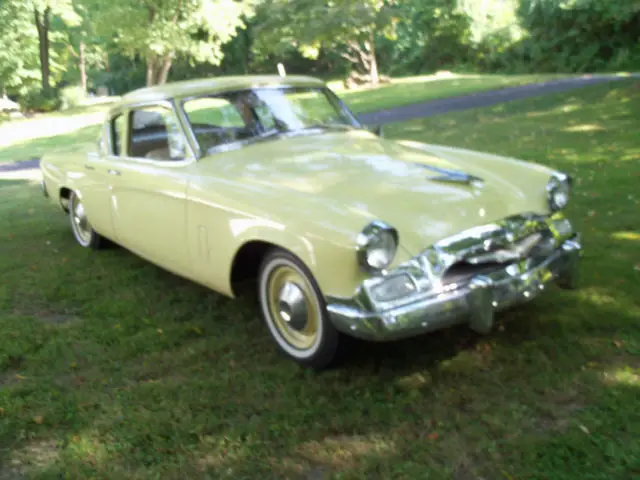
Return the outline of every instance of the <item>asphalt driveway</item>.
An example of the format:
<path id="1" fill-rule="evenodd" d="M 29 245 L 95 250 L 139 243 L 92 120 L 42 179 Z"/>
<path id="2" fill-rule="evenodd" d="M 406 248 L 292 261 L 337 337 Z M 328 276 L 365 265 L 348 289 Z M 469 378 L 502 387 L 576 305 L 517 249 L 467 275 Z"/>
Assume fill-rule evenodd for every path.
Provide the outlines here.
<path id="1" fill-rule="evenodd" d="M 552 80 L 545 82 L 530 84 L 480 92 L 461 96 L 428 101 L 423 103 L 408 105 L 359 115 L 358 118 L 365 124 L 381 124 L 395 122 L 400 122 L 463 110 L 490 106 L 502 103 L 546 94 L 557 93 L 605 82 L 620 80 L 626 77 L 611 75 L 586 75 L 581 77 Z"/>

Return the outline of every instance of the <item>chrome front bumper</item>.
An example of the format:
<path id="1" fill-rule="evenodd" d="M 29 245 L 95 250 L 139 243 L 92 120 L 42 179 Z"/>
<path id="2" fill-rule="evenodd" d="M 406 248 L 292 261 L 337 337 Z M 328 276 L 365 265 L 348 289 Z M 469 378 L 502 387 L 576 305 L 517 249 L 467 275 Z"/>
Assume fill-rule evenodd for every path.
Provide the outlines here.
<path id="1" fill-rule="evenodd" d="M 574 288 L 577 279 L 581 245 L 579 236 L 575 235 L 564 242 L 542 261 L 530 267 L 526 261 L 511 264 L 503 268 L 473 277 L 463 285 L 453 285 L 434 293 L 429 293 L 406 304 L 379 311 L 370 311 L 356 302 L 328 300 L 328 311 L 336 328 L 349 335 L 369 340 L 382 341 L 404 338 L 465 323 L 478 333 L 486 333 L 492 330 L 494 322 L 494 313 L 514 305 L 528 301 L 540 294 L 551 282 L 565 288 Z"/>

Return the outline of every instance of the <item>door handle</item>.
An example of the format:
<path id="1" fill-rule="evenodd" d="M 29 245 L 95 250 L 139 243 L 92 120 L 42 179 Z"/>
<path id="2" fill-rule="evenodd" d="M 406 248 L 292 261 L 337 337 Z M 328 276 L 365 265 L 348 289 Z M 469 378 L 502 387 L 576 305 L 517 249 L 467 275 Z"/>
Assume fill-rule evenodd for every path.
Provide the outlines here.
<path id="1" fill-rule="evenodd" d="M 95 167 L 92 166 L 88 164 L 83 165 L 85 166 L 85 169 L 90 170 L 95 170 Z"/>
<path id="2" fill-rule="evenodd" d="M 109 169 L 108 172 L 108 174 L 116 176 L 119 176 L 121 174 L 120 171 L 115 170 L 111 169 Z"/>

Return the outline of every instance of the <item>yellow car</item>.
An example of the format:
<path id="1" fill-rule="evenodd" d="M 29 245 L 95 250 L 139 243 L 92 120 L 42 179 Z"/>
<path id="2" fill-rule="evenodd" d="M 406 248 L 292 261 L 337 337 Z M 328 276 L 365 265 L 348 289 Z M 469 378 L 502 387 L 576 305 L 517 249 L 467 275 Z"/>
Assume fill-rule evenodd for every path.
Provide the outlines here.
<path id="1" fill-rule="evenodd" d="M 82 247 L 99 248 L 109 239 L 159 266 L 233 298 L 250 285 L 256 289 L 265 323 L 278 348 L 299 364 L 322 369 L 337 359 L 344 335 L 377 341 L 398 339 L 462 323 L 481 333 L 491 331 L 495 312 L 539 295 L 550 283 L 574 287 L 581 250 L 580 238 L 562 212 L 570 197 L 570 177 L 537 164 L 462 149 L 387 139 L 363 127 L 338 97 L 319 80 L 307 77 L 242 76 L 196 80 L 140 89 L 126 95 L 107 113 L 98 142 L 82 155 L 46 156 L 41 163 L 44 193 L 67 213 L 75 239 Z"/>

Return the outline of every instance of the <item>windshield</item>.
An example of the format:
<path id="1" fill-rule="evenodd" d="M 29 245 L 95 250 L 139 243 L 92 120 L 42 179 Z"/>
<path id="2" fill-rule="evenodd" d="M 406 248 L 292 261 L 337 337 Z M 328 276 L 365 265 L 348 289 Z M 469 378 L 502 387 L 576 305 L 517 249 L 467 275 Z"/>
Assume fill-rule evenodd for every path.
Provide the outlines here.
<path id="1" fill-rule="evenodd" d="M 325 88 L 305 88 L 258 88 L 193 98 L 183 102 L 183 107 L 202 153 L 209 153 L 223 146 L 244 141 L 259 140 L 276 136 L 312 133 L 317 129 L 347 129 L 359 127 L 358 123 L 350 112 L 346 109 L 332 92 Z"/>

